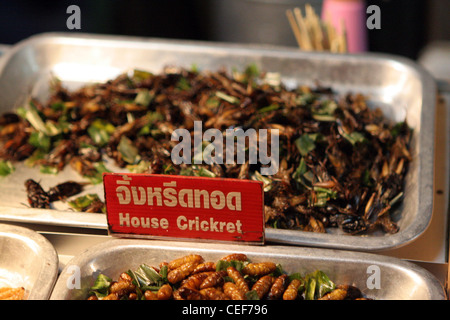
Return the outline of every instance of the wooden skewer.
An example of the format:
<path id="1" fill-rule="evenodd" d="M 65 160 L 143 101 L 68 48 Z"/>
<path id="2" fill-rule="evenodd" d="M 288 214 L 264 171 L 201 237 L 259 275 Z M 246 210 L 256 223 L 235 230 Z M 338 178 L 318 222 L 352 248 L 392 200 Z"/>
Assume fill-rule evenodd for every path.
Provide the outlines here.
<path id="1" fill-rule="evenodd" d="M 322 51 L 327 51 L 343 53 L 347 52 L 347 34 L 345 28 L 344 21 L 341 21 L 341 32 L 339 32 L 332 26 L 330 16 L 323 22 L 317 15 L 311 5 L 307 4 L 305 7 L 305 16 L 303 16 L 300 8 L 295 8 L 292 10 L 287 10 L 286 13 L 289 23 L 296 39 L 298 45 L 302 50 L 309 51 L 313 50 Z"/>

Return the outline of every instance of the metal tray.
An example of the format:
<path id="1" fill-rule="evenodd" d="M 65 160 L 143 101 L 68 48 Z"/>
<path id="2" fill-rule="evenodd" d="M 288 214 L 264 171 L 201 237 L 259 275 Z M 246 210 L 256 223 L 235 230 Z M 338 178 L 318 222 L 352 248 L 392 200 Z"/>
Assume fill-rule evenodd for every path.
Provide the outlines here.
<path id="1" fill-rule="evenodd" d="M 229 253 L 245 253 L 252 262 L 270 261 L 281 264 L 284 270 L 288 273 L 298 272 L 305 274 L 319 269 L 325 272 L 334 283 L 356 285 L 367 297 L 379 300 L 445 300 L 445 293 L 443 287 L 436 278 L 426 270 L 411 263 L 397 259 L 369 253 L 312 248 L 305 248 L 285 246 L 264 247 L 241 245 L 220 246 L 216 244 L 208 244 L 146 240 L 115 239 L 96 245 L 70 260 L 60 275 L 50 298 L 52 300 L 71 300 L 86 299 L 89 288 L 94 282 L 100 272 L 116 280 L 122 271 L 135 270 L 143 263 L 156 266 L 163 261 L 169 261 L 190 253 L 194 253 L 202 255 L 206 261 L 216 261 Z M 367 278 L 374 273 L 369 270 L 377 270 L 380 277 L 379 288 L 370 289 L 368 283 L 373 283 Z M 78 288 L 68 288 L 67 283 L 74 283 L 74 275 L 80 276 L 77 280 L 79 284 Z"/>
<path id="2" fill-rule="evenodd" d="M 201 69 L 215 70 L 221 67 L 242 69 L 252 62 L 265 71 L 279 72 L 287 85 L 315 85 L 317 81 L 326 86 L 330 86 L 339 93 L 359 92 L 368 96 L 374 105 L 380 107 L 389 118 L 398 121 L 406 120 L 414 130 L 411 149 L 413 157 L 406 179 L 404 203 L 393 215 L 400 228 L 398 234 L 388 235 L 377 233 L 361 236 L 348 236 L 337 230 L 331 230 L 326 234 L 266 228 L 266 238 L 268 242 L 365 251 L 384 250 L 400 247 L 416 239 L 427 227 L 431 219 L 433 202 L 434 140 L 434 128 L 436 85 L 431 76 L 410 60 L 383 54 L 347 55 L 301 52 L 295 48 L 273 47 L 217 43 L 78 34 L 51 33 L 33 36 L 14 46 L 0 58 L 0 111 L 5 111 L 22 105 L 30 95 L 45 100 L 48 96 L 48 83 L 51 76 L 56 75 L 70 89 L 91 82 L 105 81 L 123 72 L 137 68 L 158 72 L 168 65 L 190 67 L 195 64 Z M 0 181 L 0 220 L 41 223 L 68 226 L 107 229 L 106 218 L 102 215 L 73 213 L 63 207 L 56 210 L 30 210 L 23 204 L 26 198 L 23 182 L 27 177 L 34 176 L 46 187 L 57 182 L 80 177 L 68 170 L 56 176 L 41 175 L 38 171 L 19 166 L 16 172 Z M 98 192 L 102 197 L 103 191 L 98 189 L 85 192 Z"/>
<path id="3" fill-rule="evenodd" d="M 58 275 L 58 264 L 59 260 L 56 251 L 48 240 L 41 235 L 30 229 L 6 224 L 0 224 L 0 287 L 25 287 L 25 293 L 24 300 L 46 300 L 49 298 Z"/>

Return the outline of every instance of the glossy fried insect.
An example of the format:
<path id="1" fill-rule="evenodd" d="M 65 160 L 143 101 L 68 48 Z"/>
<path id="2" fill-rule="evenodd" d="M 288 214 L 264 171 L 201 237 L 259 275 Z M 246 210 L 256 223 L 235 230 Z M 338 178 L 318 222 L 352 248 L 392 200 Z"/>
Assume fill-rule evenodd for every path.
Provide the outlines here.
<path id="1" fill-rule="evenodd" d="M 283 300 L 296 300 L 298 297 L 299 299 L 299 289 L 303 284 L 303 282 L 301 280 L 297 279 L 293 279 L 289 284 L 284 293 L 283 294 Z"/>
<path id="2" fill-rule="evenodd" d="M 168 284 L 163 284 L 159 289 L 157 293 L 157 299 L 160 300 L 168 300 L 172 298 L 173 290 L 172 286 L 171 286 Z"/>
<path id="3" fill-rule="evenodd" d="M 126 273 L 122 273 L 118 281 L 113 283 L 110 288 L 110 293 L 114 293 L 118 295 L 119 297 L 128 294 L 136 289 L 135 285 L 132 282 L 132 278 Z"/>
<path id="4" fill-rule="evenodd" d="M 228 298 L 229 297 L 232 300 L 245 300 L 245 296 L 238 288 L 233 282 L 225 282 L 225 284 L 223 286 L 224 292 Z"/>
<path id="5" fill-rule="evenodd" d="M 288 276 L 287 274 L 283 274 L 278 277 L 277 277 L 272 285 L 268 294 L 267 297 L 270 300 L 277 300 L 281 298 L 286 289 L 288 285 Z"/>
<path id="6" fill-rule="evenodd" d="M 49 189 L 47 193 L 48 193 L 50 201 L 51 202 L 65 199 L 65 198 L 81 193 L 83 190 L 85 183 L 80 183 L 73 181 L 68 181 L 59 184 Z"/>
<path id="7" fill-rule="evenodd" d="M 275 278 L 274 277 L 269 275 L 265 275 L 258 279 L 254 285 L 252 286 L 252 290 L 256 292 L 260 300 L 261 299 L 269 292 L 269 291 L 273 284 Z"/>
<path id="8" fill-rule="evenodd" d="M 259 276 L 266 275 L 275 271 L 276 269 L 276 264 L 272 262 L 261 262 L 259 263 L 250 263 L 245 266 L 242 270 L 243 273 L 247 275 L 255 276 Z"/>
<path id="9" fill-rule="evenodd" d="M 177 291 L 177 296 L 178 296 L 183 300 L 203 300 L 203 297 L 199 291 L 191 288 L 185 287 L 180 287 Z"/>
<path id="10" fill-rule="evenodd" d="M 183 286 L 198 290 L 203 281 L 212 273 L 210 272 L 200 272 L 202 273 L 197 273 L 193 274 L 181 282 L 181 286 Z"/>
<path id="11" fill-rule="evenodd" d="M 201 283 L 200 288 L 201 289 L 218 286 L 223 284 L 224 280 L 224 276 L 228 275 L 226 271 L 215 271 L 217 272 L 213 272 Z"/>
<path id="12" fill-rule="evenodd" d="M 168 270 L 172 270 L 177 268 L 184 264 L 189 263 L 194 263 L 197 265 L 196 266 L 201 263 L 205 261 L 204 260 L 202 256 L 195 254 L 190 254 L 173 260 L 168 263 Z"/>
<path id="13" fill-rule="evenodd" d="M 201 263 L 196 267 L 192 273 L 197 273 L 211 271 L 215 271 L 216 269 L 216 263 L 214 262 L 206 261 L 208 262 Z"/>
<path id="14" fill-rule="evenodd" d="M 249 287 L 247 282 L 244 278 L 242 274 L 234 267 L 231 266 L 227 268 L 227 274 L 233 281 L 236 285 L 239 290 L 244 294 L 249 291 Z"/>
<path id="15" fill-rule="evenodd" d="M 226 261 L 234 261 L 232 260 L 239 261 L 248 261 L 248 259 L 247 255 L 239 253 L 234 253 L 229 255 L 228 255 L 222 258 L 221 259 L 221 260 Z"/>
<path id="16" fill-rule="evenodd" d="M 25 183 L 28 201 L 29 203 L 32 208 L 46 208 L 46 209 L 50 208 L 50 198 L 47 192 L 45 191 L 44 190 L 40 184 L 32 179 L 28 179 Z"/>
<path id="17" fill-rule="evenodd" d="M 179 282 L 184 279 L 190 274 L 191 274 L 198 264 L 195 260 L 193 260 L 185 263 L 175 269 L 170 270 L 167 276 L 168 281 L 173 284 Z"/>
<path id="18" fill-rule="evenodd" d="M 200 294 L 208 300 L 230 300 L 230 299 L 224 292 L 217 288 L 211 287 L 203 289 L 200 290 Z"/>
<path id="19" fill-rule="evenodd" d="M 157 293 L 154 292 L 150 290 L 146 290 L 144 293 L 145 300 L 159 300 L 158 297 Z"/>

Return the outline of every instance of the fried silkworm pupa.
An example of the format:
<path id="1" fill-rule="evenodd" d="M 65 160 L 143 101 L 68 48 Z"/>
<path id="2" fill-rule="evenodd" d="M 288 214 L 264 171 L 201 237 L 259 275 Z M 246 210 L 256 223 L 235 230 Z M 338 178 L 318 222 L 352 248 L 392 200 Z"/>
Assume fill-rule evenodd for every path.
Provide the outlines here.
<path id="1" fill-rule="evenodd" d="M 230 299 L 224 292 L 217 288 L 213 287 L 209 287 L 209 288 L 202 289 L 201 288 L 200 293 L 205 299 L 210 300 L 230 300 Z"/>
<path id="2" fill-rule="evenodd" d="M 174 284 L 181 281 L 191 274 L 198 264 L 194 259 L 193 261 L 189 261 L 183 264 L 177 268 L 172 270 L 168 272 L 167 278 L 170 283 Z"/>
<path id="3" fill-rule="evenodd" d="M 224 281 L 224 277 L 228 274 L 227 273 L 226 271 L 217 271 L 213 272 L 201 283 L 200 288 L 201 289 L 218 286 L 222 285 Z"/>
<path id="4" fill-rule="evenodd" d="M 273 284 L 275 278 L 274 277 L 269 275 L 265 275 L 258 279 L 252 287 L 252 290 L 256 292 L 260 300 L 261 299 L 269 292 L 269 291 Z"/>
<path id="5" fill-rule="evenodd" d="M 193 274 L 198 273 L 211 271 L 215 271 L 216 269 L 216 263 L 214 262 L 208 262 L 210 261 L 202 263 L 201 263 L 194 269 Z"/>
<path id="6" fill-rule="evenodd" d="M 299 299 L 299 289 L 301 286 L 302 285 L 302 281 L 298 279 L 293 279 L 289 284 L 286 289 L 282 296 L 283 300 L 296 300 L 298 297 Z"/>
<path id="7" fill-rule="evenodd" d="M 210 272 L 204 272 L 200 273 L 195 273 L 191 275 L 187 278 L 185 279 L 181 282 L 181 286 L 183 286 L 198 290 L 203 281 L 212 273 Z"/>
<path id="8" fill-rule="evenodd" d="M 177 268 L 187 263 L 194 263 L 197 265 L 204 262 L 204 260 L 202 256 L 195 254 L 192 254 L 188 255 L 175 259 L 168 263 L 168 270 L 172 270 Z"/>
<path id="9" fill-rule="evenodd" d="M 118 281 L 111 284 L 110 291 L 110 293 L 116 293 L 119 297 L 130 293 L 131 292 L 135 291 L 136 289 L 135 285 L 132 283 L 132 279 L 128 274 L 124 272 L 120 276 Z"/>
<path id="10" fill-rule="evenodd" d="M 227 268 L 227 275 L 232 279 L 239 290 L 244 294 L 249 291 L 249 287 L 247 282 L 239 271 L 234 267 L 231 266 Z"/>
<path id="11" fill-rule="evenodd" d="M 234 254 L 230 254 L 222 258 L 221 259 L 221 260 L 226 261 L 248 261 L 248 257 L 244 254 L 240 253 L 232 253 Z"/>
<path id="12" fill-rule="evenodd" d="M 224 293 L 225 293 L 227 297 L 228 297 L 232 300 L 245 300 L 245 296 L 238 288 L 233 282 L 225 282 L 223 286 Z"/>
<path id="13" fill-rule="evenodd" d="M 154 292 L 150 290 L 146 290 L 144 293 L 145 300 L 158 300 L 158 296 L 157 293 Z"/>
<path id="14" fill-rule="evenodd" d="M 267 296 L 268 300 L 277 300 L 281 298 L 287 287 L 288 283 L 288 276 L 287 274 L 283 274 L 276 278 Z"/>
<path id="15" fill-rule="evenodd" d="M 159 289 L 157 293 L 157 299 L 160 300 L 168 300 L 172 298 L 173 291 L 172 287 L 168 284 L 163 284 Z"/>
<path id="16" fill-rule="evenodd" d="M 275 271 L 276 269 L 276 264 L 272 262 L 262 262 L 258 263 L 250 263 L 247 265 L 242 269 L 242 273 L 252 276 L 261 276 L 269 274 Z"/>
<path id="17" fill-rule="evenodd" d="M 181 299 L 186 300 L 203 300 L 203 297 L 199 291 L 191 288 L 185 287 L 180 287 L 177 291 L 179 296 Z"/>

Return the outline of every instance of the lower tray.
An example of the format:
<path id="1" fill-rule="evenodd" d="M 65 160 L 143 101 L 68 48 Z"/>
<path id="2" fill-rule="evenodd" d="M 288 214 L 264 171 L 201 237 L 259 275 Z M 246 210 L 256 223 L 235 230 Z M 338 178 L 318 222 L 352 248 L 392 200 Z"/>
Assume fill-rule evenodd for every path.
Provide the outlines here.
<path id="1" fill-rule="evenodd" d="M 326 273 L 334 282 L 341 284 L 350 284 L 360 288 L 365 296 L 378 300 L 446 300 L 444 289 L 438 280 L 430 273 L 424 269 L 412 263 L 394 258 L 368 253 L 362 253 L 347 251 L 281 246 L 272 246 L 268 247 L 233 245 L 221 246 L 216 244 L 206 243 L 177 242 L 145 240 L 113 239 L 94 246 L 70 260 L 61 272 L 50 299 L 55 300 L 73 300 L 86 299 L 89 289 L 100 272 L 116 280 L 122 271 L 135 270 L 142 264 L 157 265 L 163 261 L 168 261 L 190 253 L 201 254 L 207 261 L 215 261 L 230 253 L 245 253 L 253 262 L 264 261 L 270 261 L 281 264 L 287 273 L 299 272 L 305 274 L 319 269 Z M 370 283 L 371 270 L 378 270 L 379 282 L 381 286 L 371 289 Z M 80 288 L 68 288 L 67 283 L 74 278 L 75 272 L 79 277 Z"/>

